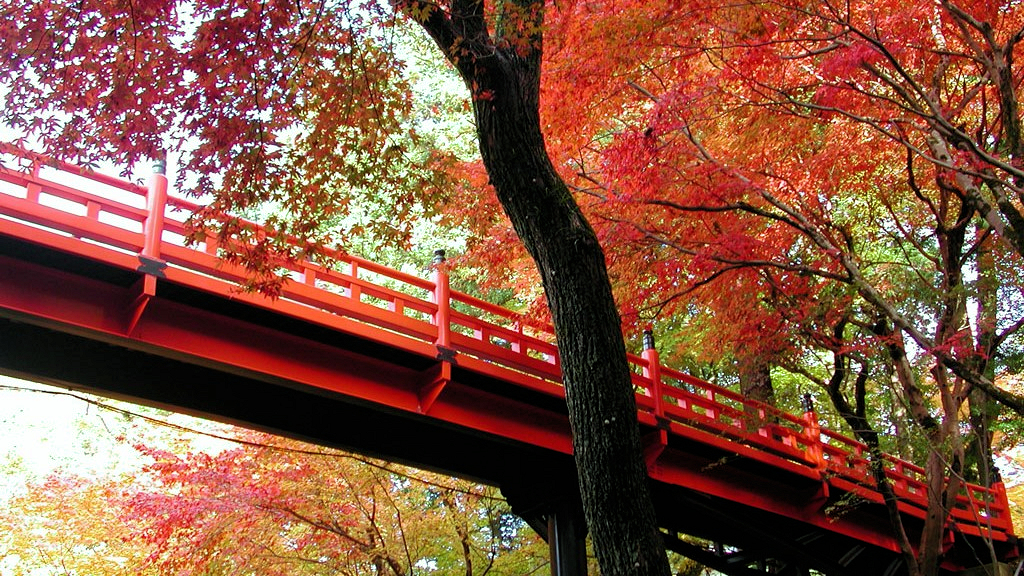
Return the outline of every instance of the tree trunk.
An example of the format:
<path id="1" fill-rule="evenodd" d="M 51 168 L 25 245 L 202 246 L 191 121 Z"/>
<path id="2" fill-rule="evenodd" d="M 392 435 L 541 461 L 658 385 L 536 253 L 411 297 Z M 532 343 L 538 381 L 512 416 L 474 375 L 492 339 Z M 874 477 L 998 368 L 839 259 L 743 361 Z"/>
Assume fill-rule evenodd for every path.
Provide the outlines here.
<path id="1" fill-rule="evenodd" d="M 434 8 L 423 11 L 418 3 L 407 0 L 391 0 L 423 26 L 458 71 L 472 94 L 480 151 L 491 182 L 510 221 L 538 267 L 552 314 L 560 355 L 584 514 L 603 575 L 669 575 L 670 570 L 649 491 L 646 467 L 642 455 L 635 398 L 621 330 L 621 323 L 611 290 L 603 251 L 595 234 L 547 154 L 541 130 L 539 108 L 544 0 L 495 1 L 492 8 L 494 31 L 491 35 L 484 0 L 453 1 L 449 12 Z"/>
<path id="2" fill-rule="evenodd" d="M 669 574 L 666 556 L 649 493 L 636 416 L 637 410 L 621 329 L 621 323 L 611 291 L 603 251 L 594 232 L 548 158 L 541 133 L 538 109 L 539 68 L 509 52 L 499 50 L 476 80 L 486 99 L 477 98 L 475 109 L 481 151 L 490 179 L 512 224 L 538 266 L 552 313 L 560 353 L 585 517 L 603 574 Z"/>
<path id="3" fill-rule="evenodd" d="M 979 245 L 977 260 L 978 276 L 975 285 L 977 294 L 975 316 L 977 325 L 976 349 L 973 358 L 973 370 L 994 381 L 995 377 L 995 363 L 991 361 L 997 337 L 998 278 L 990 241 L 986 241 L 987 230 L 980 225 L 975 231 L 975 238 Z M 982 389 L 973 388 L 968 395 L 969 419 L 973 433 L 967 456 L 969 464 L 966 472 L 976 481 L 987 487 L 993 485 L 995 471 L 992 451 L 993 425 L 999 412 L 1000 405 Z"/>
<path id="4" fill-rule="evenodd" d="M 908 576 L 922 576 L 917 556 L 903 524 L 897 497 L 886 475 L 885 462 L 879 440 L 878 432 L 874 429 L 866 415 L 864 397 L 865 384 L 868 376 L 867 371 L 862 370 L 855 382 L 856 406 L 851 406 L 842 390 L 849 371 L 849 364 L 848 352 L 835 351 L 835 367 L 827 387 L 828 394 L 834 406 L 860 440 L 869 447 L 871 471 L 878 490 L 882 496 L 888 516 L 907 568 Z M 833 328 L 836 341 L 841 342 L 847 321 L 843 319 Z M 879 326 L 876 331 L 883 332 L 887 331 L 884 326 Z"/>
<path id="5" fill-rule="evenodd" d="M 770 365 L 767 360 L 757 354 L 750 357 L 740 358 L 738 362 L 740 393 L 746 398 L 774 406 L 775 402 L 773 383 L 771 378 Z M 747 414 L 747 425 L 749 430 L 753 431 L 774 419 L 773 417 L 763 418 L 755 408 L 748 406 L 744 408 Z"/>

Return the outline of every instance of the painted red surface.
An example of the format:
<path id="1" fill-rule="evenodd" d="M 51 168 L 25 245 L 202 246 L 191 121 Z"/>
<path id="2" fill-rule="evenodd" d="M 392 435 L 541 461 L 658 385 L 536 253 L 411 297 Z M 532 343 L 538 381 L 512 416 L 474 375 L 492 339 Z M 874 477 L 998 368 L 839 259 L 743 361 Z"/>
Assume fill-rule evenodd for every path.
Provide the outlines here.
<path id="1" fill-rule="evenodd" d="M 411 411 L 565 453 L 572 452 L 567 420 L 511 402 L 504 414 L 500 397 L 464 390 L 459 402 L 439 402 L 451 380 L 452 364 L 442 351 L 455 350 L 459 367 L 538 393 L 561 399 L 559 357 L 551 327 L 539 327 L 514 312 L 450 289 L 443 266 L 426 280 L 348 254 L 334 253 L 335 270 L 307 262 L 284 266 L 291 279 L 276 300 L 237 290 L 247 271 L 217 260 L 217 238 L 210 236 L 197 246 L 184 246 L 185 220 L 198 205 L 167 194 L 167 179 L 158 173 L 147 188 L 65 163 L 51 161 L 8 146 L 0 173 L 0 234 L 141 273 L 128 296 L 104 283 L 72 278 L 26 261 L 2 258 L 0 271 L 13 281 L 0 294 L 0 312 L 64 324 L 218 362 L 351 394 L 401 410 Z M 822 499 L 833 493 L 854 493 L 871 502 L 882 502 L 869 471 L 866 445 L 820 426 L 813 412 L 794 416 L 660 364 L 655 349 L 640 356 L 631 355 L 641 425 L 649 429 L 646 453 L 650 477 L 809 522 L 896 551 L 896 542 L 885 532 L 826 518 L 820 500 L 797 504 L 776 499 L 754 483 L 735 482 L 687 466 L 671 444 L 698 442 L 820 484 Z M 171 282 L 419 355 L 441 360 L 429 374 L 415 377 L 387 364 L 373 365 L 369 376 L 339 375 L 328 361 L 330 350 L 310 349 L 309 342 L 279 343 L 271 350 L 249 326 L 244 334 L 225 321 L 195 316 L 182 320 L 173 305 L 155 300 L 159 284 Z M 991 489 L 967 484 L 950 515 L 955 529 L 964 534 L 990 536 L 998 542 L 1014 539 L 1006 493 L 999 483 Z M 905 514 L 923 518 L 926 506 L 924 469 L 890 456 L 887 471 Z M 140 265 L 140 255 L 168 265 L 156 274 Z M 124 314 L 112 314 L 109 301 L 116 299 Z M 768 425 L 751 427 L 751 415 Z"/>

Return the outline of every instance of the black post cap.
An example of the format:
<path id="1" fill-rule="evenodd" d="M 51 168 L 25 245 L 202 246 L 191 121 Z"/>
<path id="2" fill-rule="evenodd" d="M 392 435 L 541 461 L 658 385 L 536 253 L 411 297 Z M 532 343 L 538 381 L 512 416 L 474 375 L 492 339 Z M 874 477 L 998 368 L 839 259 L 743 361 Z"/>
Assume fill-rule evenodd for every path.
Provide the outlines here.
<path id="1" fill-rule="evenodd" d="M 645 350 L 651 350 L 655 348 L 655 341 L 652 328 L 648 328 L 643 331 L 643 346 Z"/>
<path id="2" fill-rule="evenodd" d="M 813 412 L 814 410 L 813 399 L 811 393 L 804 393 L 801 402 L 804 412 Z"/>

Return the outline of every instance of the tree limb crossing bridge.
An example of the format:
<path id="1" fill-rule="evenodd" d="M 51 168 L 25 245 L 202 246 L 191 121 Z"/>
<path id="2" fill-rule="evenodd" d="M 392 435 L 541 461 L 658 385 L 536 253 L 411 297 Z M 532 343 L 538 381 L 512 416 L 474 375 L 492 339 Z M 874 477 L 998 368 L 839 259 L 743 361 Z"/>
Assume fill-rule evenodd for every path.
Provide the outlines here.
<path id="1" fill-rule="evenodd" d="M 450 289 L 443 264 L 427 280 L 338 252 L 334 270 L 308 262 L 282 265 L 291 277 L 276 300 L 238 289 L 248 272 L 217 258 L 219 243 L 233 241 L 208 235 L 198 246 L 185 246 L 186 218 L 199 206 L 167 194 L 167 179 L 158 173 L 145 187 L 5 146 L 0 171 L 0 372 L 257 428 L 499 485 L 515 510 L 550 542 L 553 574 L 584 574 L 583 524 L 557 351 L 551 331 L 515 313 Z M 797 417 L 661 365 L 651 340 L 642 355 L 631 357 L 647 466 L 668 547 L 728 574 L 896 575 L 906 572 L 870 468 L 866 445 L 820 426 L 812 409 Z M 949 575 L 1020 557 L 1002 484 L 988 488 L 967 484 L 949 512 L 942 567 Z M 886 457 L 887 473 L 912 540 L 920 529 L 926 510 L 924 470 L 910 463 Z M 714 550 L 690 544 L 679 535 L 690 535 L 721 544 Z"/>

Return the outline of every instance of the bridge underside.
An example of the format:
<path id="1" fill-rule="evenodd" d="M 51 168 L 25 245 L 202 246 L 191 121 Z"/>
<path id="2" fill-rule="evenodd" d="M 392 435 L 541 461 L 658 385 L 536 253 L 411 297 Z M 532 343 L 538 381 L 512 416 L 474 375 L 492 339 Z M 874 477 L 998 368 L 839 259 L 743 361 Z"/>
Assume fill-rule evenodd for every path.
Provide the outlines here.
<path id="1" fill-rule="evenodd" d="M 155 293 L 140 289 L 144 275 L 0 235 L 0 372 L 24 378 L 237 424 L 500 486 L 516 512 L 561 549 L 566 558 L 559 574 L 578 573 L 581 535 L 575 467 L 568 449 L 568 424 L 562 399 L 513 387 L 457 364 L 442 366 L 436 356 L 417 354 L 353 335 L 283 317 L 236 300 L 164 280 Z M 654 493 L 669 548 L 728 574 L 807 574 L 809 569 L 828 575 L 892 575 L 906 573 L 898 553 L 816 523 L 778 514 L 744 501 L 734 502 L 693 486 L 654 482 Z M 795 506 L 826 506 L 820 483 L 792 477 L 728 454 L 696 451 L 688 457 L 675 450 L 673 458 L 692 458 L 695 478 L 715 466 L 737 482 L 758 484 L 769 497 L 791 498 Z M 850 510 L 839 524 L 885 532 L 878 509 Z M 441 370 L 448 370 L 442 391 L 424 408 L 424 390 Z M 676 537 L 682 533 L 724 545 L 713 552 Z"/>
<path id="2" fill-rule="evenodd" d="M 546 537 L 549 517 L 560 513 L 577 522 L 578 498 L 574 465 L 571 456 L 386 410 L 337 395 L 264 380 L 115 345 L 95 339 L 5 318 L 0 321 L 0 372 L 55 385 L 237 424 L 500 486 L 517 512 Z M 676 486 L 658 483 L 654 485 L 662 526 L 674 534 L 668 538 L 669 548 L 730 574 L 756 573 L 746 566 L 760 562 L 773 567 L 814 568 L 829 574 L 897 574 L 887 569 L 898 556 L 794 521 L 791 527 L 779 528 L 784 519 Z M 688 534 L 728 545 L 734 552 L 708 553 L 673 537 L 677 534 Z"/>

